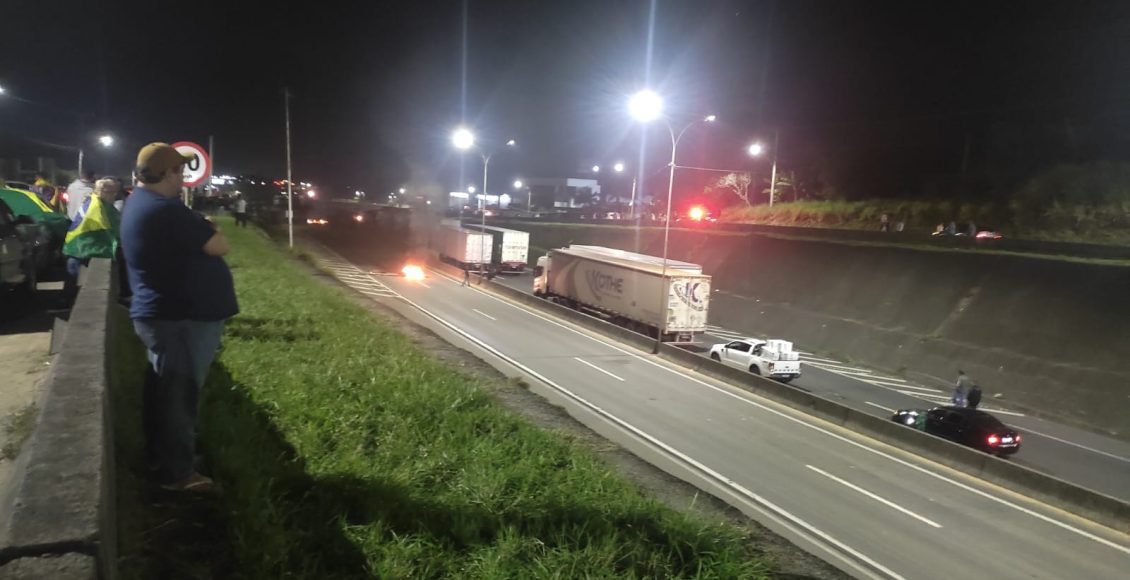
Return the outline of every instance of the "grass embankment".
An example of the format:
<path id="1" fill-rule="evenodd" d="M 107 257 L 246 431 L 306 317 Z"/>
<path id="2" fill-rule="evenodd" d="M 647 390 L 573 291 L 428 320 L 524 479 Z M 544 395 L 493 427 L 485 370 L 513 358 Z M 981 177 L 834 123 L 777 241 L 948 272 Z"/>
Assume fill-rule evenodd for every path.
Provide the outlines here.
<path id="1" fill-rule="evenodd" d="M 1065 204 L 1052 203 L 1035 209 L 1015 203 L 1005 206 L 988 203 L 961 203 L 946 201 L 867 200 L 854 202 L 840 201 L 800 201 L 775 204 L 772 208 L 765 204 L 750 207 L 732 206 L 722 211 L 721 221 L 786 226 L 878 230 L 882 213 L 888 213 L 892 229 L 897 221 L 905 221 L 906 232 L 931 233 L 937 225 L 955 221 L 959 224 L 971 222 L 1003 232 L 1006 237 L 1023 239 L 1125 245 L 1130 243 L 1130 203 L 1112 203 L 1101 205 Z"/>
<path id="2" fill-rule="evenodd" d="M 475 380 L 429 357 L 393 327 L 311 277 L 256 230 L 227 228 L 234 249 L 228 260 L 235 276 L 242 313 L 227 325 L 223 348 L 206 385 L 202 413 L 202 452 L 226 493 L 218 500 L 191 501 L 154 495 L 137 480 L 140 443 L 136 435 L 141 359 L 126 323 L 118 320 L 115 359 L 120 463 L 123 578 L 150 578 L 174 568 L 168 561 L 181 558 L 187 567 L 174 574 L 250 577 L 509 578 L 653 577 L 739 578 L 765 576 L 768 567 L 739 528 L 671 510 L 637 489 L 588 452 L 500 407 Z M 162 531 L 197 516 L 214 534 Z"/>

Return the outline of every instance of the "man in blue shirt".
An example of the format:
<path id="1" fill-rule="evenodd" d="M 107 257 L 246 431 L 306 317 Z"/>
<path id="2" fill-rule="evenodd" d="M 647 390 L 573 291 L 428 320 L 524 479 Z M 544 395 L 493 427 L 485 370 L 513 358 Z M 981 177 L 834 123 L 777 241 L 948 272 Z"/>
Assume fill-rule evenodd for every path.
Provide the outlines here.
<path id="1" fill-rule="evenodd" d="M 185 206 L 179 198 L 184 182 L 184 165 L 192 160 L 165 143 L 151 143 L 139 151 L 135 173 L 137 184 L 122 212 L 121 243 L 128 270 L 129 283 L 133 296 L 129 311 L 136 333 L 147 348 L 150 365 L 146 372 L 143 396 L 143 421 L 147 461 L 156 470 L 161 487 L 176 491 L 212 492 L 215 488 L 211 479 L 196 472 L 194 465 L 199 394 L 220 343 L 224 321 L 238 313 L 232 275 L 222 257 L 230 250 L 227 240 L 212 222 Z"/>

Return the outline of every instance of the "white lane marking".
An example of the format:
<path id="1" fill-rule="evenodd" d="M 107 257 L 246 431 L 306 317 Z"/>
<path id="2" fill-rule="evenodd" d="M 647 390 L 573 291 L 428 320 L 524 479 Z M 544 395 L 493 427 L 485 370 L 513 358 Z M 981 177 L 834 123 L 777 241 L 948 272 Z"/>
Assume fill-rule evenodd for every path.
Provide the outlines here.
<path id="1" fill-rule="evenodd" d="M 608 371 L 601 368 L 578 357 L 572 357 L 577 361 L 588 366 L 609 376 L 622 382 L 626 380 Z"/>
<path id="2" fill-rule="evenodd" d="M 1069 445 L 1075 446 L 1085 450 L 1111 458 L 1117 460 L 1130 463 L 1130 458 L 1121 456 L 1087 446 L 1044 433 L 1027 428 L 1017 427 L 1013 427 L 1024 433 L 1031 433 Z"/>
<path id="3" fill-rule="evenodd" d="M 936 523 L 878 495 L 865 489 L 836 476 L 826 472 L 814 466 L 805 464 L 807 468 L 849 488 L 854 490 L 886 505 L 904 514 L 912 517 L 935 528 L 941 528 L 942 526 Z"/>
<path id="4" fill-rule="evenodd" d="M 895 392 L 914 397 L 930 402 L 951 402 L 952 398 L 944 395 L 934 395 L 911 391 L 896 389 L 894 389 Z"/>
<path id="5" fill-rule="evenodd" d="M 402 300 L 461 336 L 570 398 L 604 418 L 697 470 L 745 499 L 747 505 L 780 525 L 824 550 L 857 571 L 871 578 L 879 578 L 877 571 L 892 579 L 905 580 L 903 577 L 770 501 L 633 425 L 560 385 L 517 360 L 506 355 L 500 351 L 405 297 L 401 296 Z M 654 364 L 626 351 L 503 300 L 481 290 L 475 289 L 487 297 L 558 326 L 633 357 Z"/>
<path id="6" fill-rule="evenodd" d="M 844 361 L 840 361 L 833 359 L 827 359 L 813 356 L 809 355 L 802 357 L 802 360 L 806 362 L 811 361 L 817 361 L 821 363 L 832 365 L 845 365 Z"/>
<path id="7" fill-rule="evenodd" d="M 424 282 L 419 280 L 415 283 L 426 288 L 431 289 L 431 286 Z"/>
<path id="8" fill-rule="evenodd" d="M 886 407 L 872 402 L 867 401 L 863 402 L 868 405 L 872 406 L 891 413 L 895 412 L 895 409 Z"/>
<path id="9" fill-rule="evenodd" d="M 821 363 L 807 363 L 813 366 L 838 374 L 862 380 L 866 380 L 878 378 L 884 380 L 888 380 L 902 384 L 907 382 L 906 380 L 890 377 L 874 377 L 870 371 L 851 371 L 828 368 L 829 365 L 825 365 Z"/>
<path id="10" fill-rule="evenodd" d="M 806 421 L 749 399 L 665 365 L 641 356 L 581 331 L 527 309 L 517 304 L 480 290 L 484 295 L 510 307 L 560 327 L 576 334 L 681 377 L 790 421 L 911 469 L 1015 510 L 1126 554 L 1130 556 L 1130 547 L 1123 546 L 1094 534 L 1035 511 L 977 488 L 897 457 L 848 438 Z"/>
<path id="11" fill-rule="evenodd" d="M 873 374 L 873 371 L 869 370 L 845 365 L 846 364 L 835 364 L 820 362 L 812 362 L 812 359 L 802 358 L 802 361 L 808 364 L 829 370 L 833 372 L 848 371 L 869 374 Z"/>
<path id="12" fill-rule="evenodd" d="M 1024 417 L 1027 416 L 1023 413 L 1005 410 L 1003 409 L 988 407 L 979 407 L 980 410 L 996 414 L 1008 415 L 1009 416 Z"/>
<path id="13" fill-rule="evenodd" d="M 863 381 L 876 386 L 898 390 L 902 389 L 920 391 L 926 393 L 942 393 L 942 391 L 936 389 L 911 385 L 891 384 L 887 384 L 877 380 L 865 380 Z"/>
<path id="14" fill-rule="evenodd" d="M 481 311 L 477 309 L 471 309 L 475 312 L 493 321 L 497 321 L 497 319 L 496 318 Z"/>

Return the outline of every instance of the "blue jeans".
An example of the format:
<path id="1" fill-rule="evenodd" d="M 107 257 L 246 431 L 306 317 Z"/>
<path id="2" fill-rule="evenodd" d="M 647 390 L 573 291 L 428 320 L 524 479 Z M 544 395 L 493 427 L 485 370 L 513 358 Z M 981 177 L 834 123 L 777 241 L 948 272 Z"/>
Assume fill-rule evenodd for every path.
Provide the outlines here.
<path id="1" fill-rule="evenodd" d="M 181 320 L 136 319 L 132 321 L 136 333 L 147 349 L 149 364 L 146 371 L 143 394 L 143 427 L 146 444 L 146 461 L 158 469 L 158 478 L 161 483 L 176 483 L 184 480 L 194 472 L 195 440 L 198 423 L 198 407 L 199 395 L 220 344 L 224 321 L 212 322 Z"/>
<path id="2" fill-rule="evenodd" d="M 82 267 L 89 265 L 90 258 L 78 258 L 67 256 L 66 263 L 63 294 L 65 302 L 65 307 L 71 307 L 74 303 L 79 289 L 78 284 L 79 275 Z"/>

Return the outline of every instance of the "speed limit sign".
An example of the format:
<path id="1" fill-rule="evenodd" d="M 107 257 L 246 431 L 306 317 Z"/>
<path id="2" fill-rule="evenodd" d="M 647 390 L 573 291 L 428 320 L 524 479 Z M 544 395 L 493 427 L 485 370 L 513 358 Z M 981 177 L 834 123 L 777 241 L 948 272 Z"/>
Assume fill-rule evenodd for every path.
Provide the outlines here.
<path id="1" fill-rule="evenodd" d="M 186 163 L 184 173 L 184 185 L 188 187 L 194 187 L 201 184 L 210 175 L 211 167 L 211 161 L 207 153 L 203 147 L 193 142 L 184 141 L 171 144 L 182 155 L 193 157 L 193 160 Z"/>

